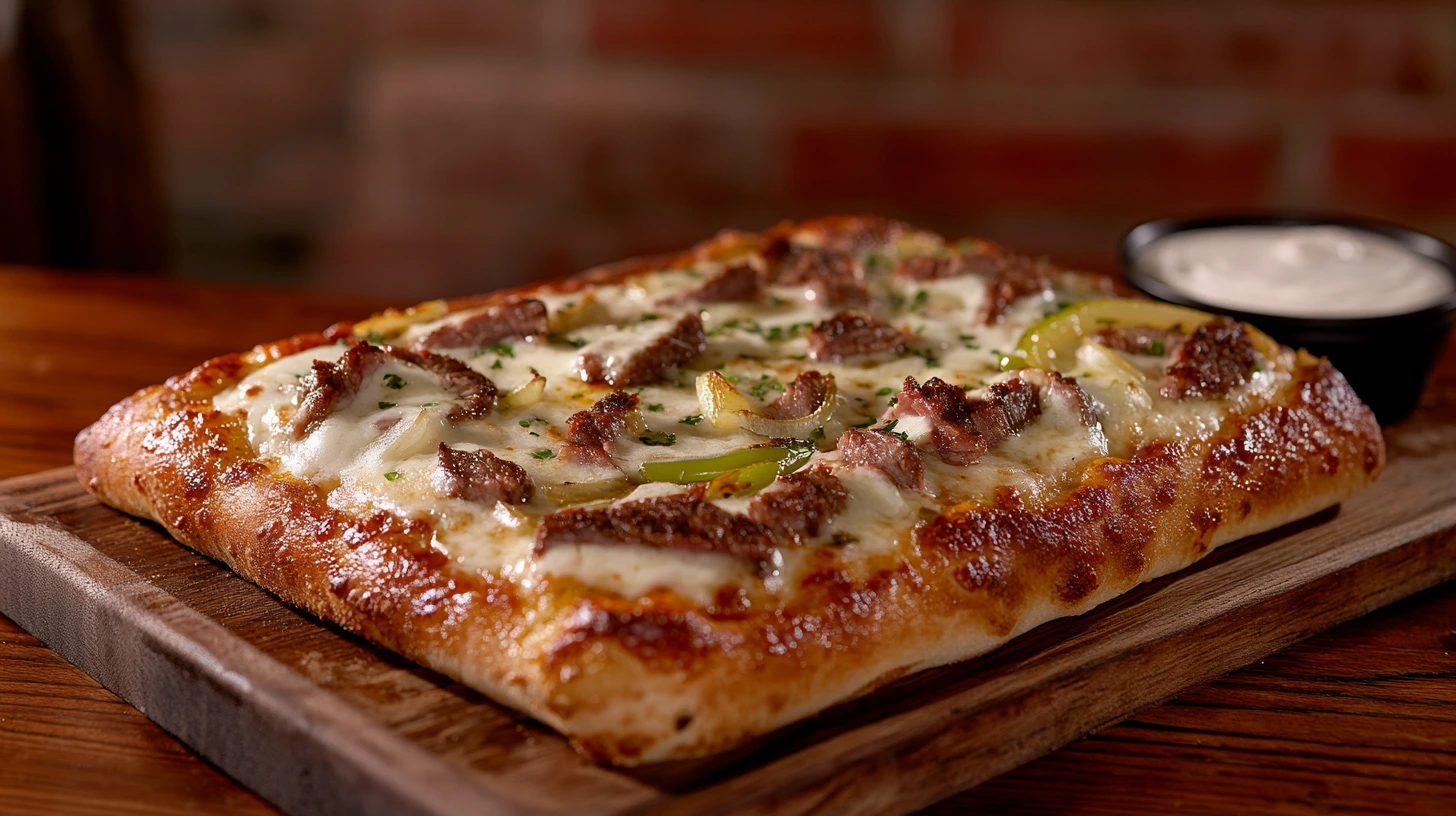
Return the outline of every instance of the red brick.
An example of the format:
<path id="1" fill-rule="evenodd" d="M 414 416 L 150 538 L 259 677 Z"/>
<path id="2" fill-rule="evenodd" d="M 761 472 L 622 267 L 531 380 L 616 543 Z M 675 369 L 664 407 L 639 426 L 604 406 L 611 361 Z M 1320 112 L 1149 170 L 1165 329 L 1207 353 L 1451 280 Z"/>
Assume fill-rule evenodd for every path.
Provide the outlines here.
<path id="1" fill-rule="evenodd" d="M 1456 214 L 1456 129 L 1442 133 L 1408 134 L 1354 133 L 1336 136 L 1331 149 L 1331 186 L 1342 206 L 1363 211 L 1381 211 L 1411 216 Z"/>
<path id="2" fill-rule="evenodd" d="M 678 62 L 748 66 L 863 68 L 883 64 L 888 58 L 888 44 L 878 5 L 871 0 L 630 0 L 592 0 L 590 8 L 589 33 L 593 48 L 605 55 L 658 58 Z"/>
<path id="3" fill-rule="evenodd" d="M 1429 22 L 1415 12 L 1429 4 L 1371 1 L 1324 7 L 1300 2 L 1251 3 L 1115 3 L 1109 2 L 961 3 L 951 15 L 951 62 L 959 69 L 979 77 L 1049 83 L 1111 83 L 1179 87 L 1224 87 L 1310 93 L 1376 90 L 1405 94 L 1429 93 L 1452 84 L 1434 51 Z"/>
<path id="4" fill-rule="evenodd" d="M 529 0 L 373 0 L 373 35 L 376 43 L 385 48 L 403 48 L 423 50 L 498 48 L 526 48 L 535 42 L 537 4 Z"/>
<path id="5" fill-rule="evenodd" d="M 569 72 L 537 72 L 463 64 L 394 69 L 380 83 L 364 88 L 365 126 L 370 135 L 364 157 L 368 196 L 395 202 L 395 206 L 463 206 L 483 197 L 515 195 L 532 200 L 564 200 L 611 209 L 635 201 L 733 201 L 760 194 L 767 185 L 763 127 L 733 107 L 659 80 L 644 84 Z"/>
<path id="6" fill-rule="evenodd" d="M 752 124 L 699 111 L 641 116 L 626 111 L 566 116 L 563 124 L 573 133 L 571 159 L 577 186 L 592 201 L 606 205 L 634 201 L 671 201 L 718 204 L 748 199 L 764 193 L 767 184 L 760 129 Z"/>
<path id="7" fill-rule="evenodd" d="M 1141 212 L 1151 208 L 1225 208 L 1265 204 L 1275 168 L 1279 143 L 1271 133 L 1236 133 L 1224 136 L 1167 130 L 1094 129 L 985 125 L 964 122 L 866 121 L 863 117 L 838 121 L 810 121 L 794 126 L 789 134 L 787 188 L 795 200 L 842 207 L 893 204 L 922 212 L 936 209 L 1047 210 L 1088 213 L 1116 207 Z"/>

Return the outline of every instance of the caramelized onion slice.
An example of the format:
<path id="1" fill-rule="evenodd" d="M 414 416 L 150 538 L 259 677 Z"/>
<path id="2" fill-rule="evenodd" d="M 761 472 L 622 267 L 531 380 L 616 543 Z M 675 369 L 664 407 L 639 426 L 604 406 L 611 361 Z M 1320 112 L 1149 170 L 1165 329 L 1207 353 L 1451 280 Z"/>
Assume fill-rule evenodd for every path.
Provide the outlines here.
<path id="1" fill-rule="evenodd" d="M 738 413 L 750 408 L 748 400 L 719 371 L 710 371 L 696 378 L 696 387 L 701 414 L 718 430 L 731 431 L 738 427 Z"/>
<path id="2" fill-rule="evenodd" d="M 448 303 L 443 300 L 433 300 L 402 310 L 390 309 L 353 325 L 352 330 L 356 336 L 368 338 L 378 342 L 386 342 L 412 325 L 429 322 L 445 317 L 449 312 Z"/>
<path id="3" fill-rule="evenodd" d="M 529 407 L 539 402 L 543 397 L 547 383 L 546 378 L 533 370 L 532 379 L 509 392 L 500 398 L 498 403 L 501 408 L 511 410 Z"/>
<path id="4" fill-rule="evenodd" d="M 710 371 L 698 377 L 696 383 L 701 414 L 720 430 L 731 430 L 741 427 L 753 433 L 772 438 L 806 438 L 817 428 L 825 424 L 832 415 L 837 404 L 837 387 L 832 375 L 826 375 L 827 386 L 820 402 L 805 416 L 793 419 L 774 419 L 752 410 L 746 397 L 718 371 Z"/>

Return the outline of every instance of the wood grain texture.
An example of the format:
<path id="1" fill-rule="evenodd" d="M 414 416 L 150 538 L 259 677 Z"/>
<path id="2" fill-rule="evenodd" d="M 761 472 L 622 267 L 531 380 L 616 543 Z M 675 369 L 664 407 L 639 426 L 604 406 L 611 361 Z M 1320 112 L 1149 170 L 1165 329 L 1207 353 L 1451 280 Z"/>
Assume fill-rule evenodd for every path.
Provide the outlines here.
<path id="1" fill-rule="evenodd" d="M 1121 812 L 1176 808 L 1190 812 L 1242 812 L 1254 806 L 1275 812 L 1441 812 L 1452 799 L 1456 690 L 1452 682 L 1456 595 L 1451 584 L 1239 672 L 934 807 L 936 812 Z M 0 312 L 0 390 L 0 474 L 11 475 L 67 462 L 71 434 L 132 388 L 183 370 L 204 356 L 330 322 L 369 308 L 320 298 L 280 299 L 275 293 L 104 279 L 88 290 L 68 297 L 66 279 L 28 272 L 0 274 L 0 300 L 18 306 Z M 75 670 L 0 620 L 0 753 L 0 789 L 36 805 L 26 810 L 95 812 L 98 808 L 126 812 L 267 812 L 267 807 L 229 783 Z M 1455 358 L 1448 352 L 1415 427 L 1456 421 Z M 688 785 L 692 769 L 665 769 L 643 783 L 664 787 Z M 1421 434 L 1414 431 L 1391 448 L 1420 457 Z M 464 724 L 419 739 L 458 739 L 477 731 Z M 536 725 L 512 721 L 531 738 Z M 47 410 L 32 409 L 38 396 Z"/>
<path id="2" fill-rule="evenodd" d="M 0 608 L 223 769 L 291 813 L 453 814 L 472 807 L 508 814 L 903 813 L 993 777 L 1130 713 L 1316 632 L 1456 576 L 1456 481 L 1443 478 L 1456 462 L 1456 429 L 1418 428 L 1419 438 L 1398 434 L 1407 454 L 1393 457 L 1380 483 L 1336 509 L 1224 548 L 1190 569 L 1146 585 L 1087 614 L 1047 623 L 988 656 L 908 677 L 723 756 L 618 772 L 574 754 L 563 738 L 453 683 L 307 617 L 172 541 L 162 530 L 95 503 L 67 467 L 0 483 Z"/>

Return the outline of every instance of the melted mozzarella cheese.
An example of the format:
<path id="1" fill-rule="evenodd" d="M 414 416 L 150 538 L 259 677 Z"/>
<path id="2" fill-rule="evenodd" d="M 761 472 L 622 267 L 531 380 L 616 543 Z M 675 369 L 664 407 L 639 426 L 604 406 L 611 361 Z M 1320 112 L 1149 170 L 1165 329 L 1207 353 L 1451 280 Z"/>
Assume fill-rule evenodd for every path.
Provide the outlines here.
<path id="1" fill-rule="evenodd" d="M 242 416 L 258 455 L 328 491 L 330 505 L 358 514 L 382 509 L 431 522 L 437 547 L 467 569 L 508 576 L 525 584 L 562 577 L 630 598 L 665 589 L 706 605 L 726 586 L 772 593 L 792 593 L 812 558 L 801 548 L 774 552 L 766 578 L 745 562 L 725 555 L 654 549 L 637 545 L 561 546 L 533 555 L 536 520 L 557 509 L 551 489 L 636 482 L 646 462 L 712 457 L 766 442 L 746 429 L 722 430 L 702 418 L 693 379 L 707 370 L 719 370 L 757 407 L 773 402 L 799 373 L 812 369 L 835 377 L 839 401 L 823 429 L 827 449 L 845 428 L 870 426 L 886 411 L 908 376 L 921 383 L 934 376 L 973 392 L 1001 378 L 997 362 L 1029 325 L 1056 308 L 1057 293 L 1049 292 L 1015 301 L 996 325 L 981 325 L 988 289 L 975 275 L 920 282 L 899 280 L 880 264 L 868 280 L 880 316 L 907 333 L 912 351 L 896 358 L 824 364 L 808 360 L 807 330 L 839 311 L 805 296 L 804 287 L 774 288 L 765 304 L 715 303 L 701 307 L 709 348 L 686 370 L 650 385 L 624 389 L 639 396 L 639 418 L 611 450 L 617 468 L 580 464 L 561 457 L 568 419 L 613 390 L 581 382 L 581 355 L 589 351 L 620 364 L 671 326 L 683 308 L 662 306 L 722 269 L 716 262 L 649 275 L 585 292 L 535 294 L 548 308 L 551 336 L 510 340 L 486 349 L 440 349 L 493 380 L 503 395 L 541 374 L 547 382 L 540 401 L 518 408 L 499 407 L 483 420 L 450 421 L 447 414 L 457 400 L 433 375 L 391 359 L 365 382 L 358 395 L 300 440 L 290 428 L 314 361 L 335 362 L 344 347 L 322 346 L 264 365 L 215 399 L 217 409 Z M 1031 504 L 1055 498 L 1087 463 L 1108 454 L 1125 455 L 1146 439 L 1203 436 L 1217 431 L 1228 411 L 1226 402 L 1163 400 L 1136 367 L 1106 348 L 1087 346 L 1079 354 L 1073 375 L 1093 400 L 1102 422 L 1089 428 L 1071 403 L 1044 393 L 1042 416 L 969 467 L 946 466 L 934 453 L 927 419 L 906 417 L 895 428 L 924 452 L 928 495 L 899 489 L 875 469 L 845 467 L 832 448 L 814 458 L 834 470 L 852 498 L 810 544 L 836 547 L 843 563 L 892 552 L 905 543 L 916 520 L 947 506 L 990 501 L 1005 486 Z M 538 489 L 527 505 L 489 507 L 443 496 L 437 485 L 437 448 L 441 443 L 463 449 L 485 448 L 523 468 Z M 1290 379 L 1278 367 L 1260 373 L 1230 398 L 1237 404 L 1272 398 Z M 408 326 L 395 341 L 403 345 L 464 316 L 456 314 Z M 638 484 L 623 501 L 680 493 L 686 488 L 668 484 Z M 940 246 L 917 233 L 901 240 L 916 251 L 934 251 Z M 744 512 L 748 497 L 717 500 L 724 510 Z"/>

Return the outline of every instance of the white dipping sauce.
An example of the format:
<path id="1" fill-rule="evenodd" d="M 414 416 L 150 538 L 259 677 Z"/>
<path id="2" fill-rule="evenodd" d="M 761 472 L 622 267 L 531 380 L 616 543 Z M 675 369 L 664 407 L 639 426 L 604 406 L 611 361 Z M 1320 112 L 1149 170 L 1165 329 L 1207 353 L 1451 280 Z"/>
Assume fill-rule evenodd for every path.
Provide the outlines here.
<path id="1" fill-rule="evenodd" d="M 1181 293 L 1213 306 L 1255 313 L 1309 317 L 1369 317 L 1407 313 L 1436 305 L 1456 291 L 1456 282 L 1444 267 L 1379 234 L 1335 226 L 1233 226 L 1175 232 L 1144 247 L 1139 256 L 1141 269 Z"/>

